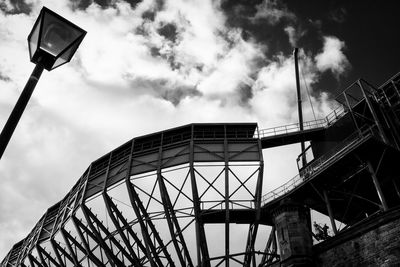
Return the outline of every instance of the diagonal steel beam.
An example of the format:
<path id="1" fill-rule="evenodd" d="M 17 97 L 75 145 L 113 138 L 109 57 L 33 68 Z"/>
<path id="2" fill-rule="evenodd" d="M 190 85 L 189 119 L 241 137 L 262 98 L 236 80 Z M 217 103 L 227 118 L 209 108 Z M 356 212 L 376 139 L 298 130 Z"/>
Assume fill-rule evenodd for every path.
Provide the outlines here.
<path id="1" fill-rule="evenodd" d="M 275 233 L 276 229 L 275 226 L 272 226 L 272 227 L 264 252 L 263 256 L 259 265 L 259 267 L 266 266 L 272 262 L 276 253 L 277 246 L 276 245 L 276 240 Z"/>
<path id="2" fill-rule="evenodd" d="M 249 267 L 253 258 L 254 254 L 254 246 L 259 225 L 257 221 L 256 222 L 250 225 L 249 228 L 246 246 L 244 261 L 243 266 L 248 267 Z"/>
<path id="3" fill-rule="evenodd" d="M 38 244 L 37 243 L 36 248 L 37 250 L 40 258 L 43 264 L 48 265 L 45 262 L 44 256 L 53 264 L 58 267 L 61 267 L 59 263 L 43 248 Z"/>
<path id="4" fill-rule="evenodd" d="M 106 192 L 103 192 L 103 198 L 106 205 L 106 208 L 109 215 L 119 234 L 126 246 L 131 256 L 133 261 L 133 265 L 138 267 L 142 266 L 141 262 L 139 258 L 133 249 L 128 239 L 124 233 L 118 221 L 113 212 L 113 208 L 115 208 L 115 210 L 119 212 L 118 210 Z M 140 242 L 136 236 L 135 241 L 135 243 L 137 239 Z"/>
<path id="5" fill-rule="evenodd" d="M 125 180 L 125 184 L 126 184 L 129 197 L 131 204 L 140 226 L 146 249 L 146 254 L 149 261 L 151 267 L 157 267 L 157 265 L 161 267 L 163 265 L 160 259 L 149 235 L 146 226 L 142 220 L 142 216 L 138 207 L 136 204 L 135 198 L 137 194 L 134 189 L 133 185 L 130 181 L 131 172 L 133 157 L 132 155 L 134 150 L 134 145 L 135 143 L 133 139 L 131 146 L 131 150 L 130 155 L 128 161 L 128 166 L 126 175 Z"/>
<path id="6" fill-rule="evenodd" d="M 117 247 L 131 262 L 133 261 L 131 257 L 115 239 L 109 232 L 107 229 L 91 211 L 85 204 L 82 204 L 81 207 L 83 213 L 89 226 L 92 231 L 92 233 L 96 236 L 97 240 L 103 249 L 105 253 L 111 264 L 111 265 L 124 266 L 124 264 L 113 252 L 112 248 L 109 247 L 104 240 L 94 224 L 94 221 L 96 224 Z"/>
<path id="7" fill-rule="evenodd" d="M 90 231 L 86 228 L 85 228 L 83 224 L 79 219 L 74 216 L 72 216 L 72 220 L 74 225 L 83 244 L 86 250 L 86 254 L 92 262 L 99 266 L 103 265 L 104 263 L 94 255 L 82 231 L 82 229 L 84 230 L 86 234 L 90 235 L 93 240 L 97 240 L 96 239 Z"/>
<path id="8" fill-rule="evenodd" d="M 70 257 L 72 260 L 75 266 L 81 266 L 73 249 L 69 241 L 69 237 L 70 235 L 62 226 L 60 231 L 67 246 L 67 248 L 69 252 Z"/>
<path id="9" fill-rule="evenodd" d="M 175 214 L 168 192 L 164 182 L 164 179 L 161 173 L 161 169 L 163 154 L 162 147 L 163 149 L 162 143 L 159 149 L 157 172 L 157 178 L 161 197 L 165 214 L 173 245 L 174 245 L 178 258 L 182 266 L 187 266 L 194 267 L 184 238 L 178 221 Z M 181 243 L 184 255 L 182 255 L 181 249 L 179 246 L 178 242 Z M 175 233 L 175 228 L 177 233 Z M 163 141 L 163 134 L 162 139 Z"/>
<path id="10" fill-rule="evenodd" d="M 65 236 L 72 242 L 75 247 L 75 250 L 78 249 L 82 252 L 81 253 L 85 255 L 81 260 L 78 259 L 79 262 L 81 262 L 86 258 L 88 257 L 87 251 L 86 251 L 85 247 L 83 247 L 81 243 L 78 242 L 70 233 L 66 232 L 65 231 Z M 76 253 L 75 254 L 76 256 Z"/>
<path id="11" fill-rule="evenodd" d="M 159 245 L 161 250 L 171 267 L 175 265 L 172 259 L 156 229 L 140 199 L 132 183 L 128 179 L 127 182 L 128 190 L 131 203 L 139 222 L 146 245 L 149 249 L 153 255 L 159 266 L 164 266 L 160 259 L 159 253 L 156 249 L 150 237 L 150 232 L 149 234 L 148 227 L 149 227 L 155 239 Z"/>
<path id="12" fill-rule="evenodd" d="M 65 258 L 66 258 L 72 263 L 74 262 L 73 258 L 53 239 L 50 239 L 51 244 L 58 260 L 61 266 L 64 267 L 65 267 Z M 61 252 L 64 257 L 64 261 L 62 258 L 60 252 Z"/>
<path id="13" fill-rule="evenodd" d="M 146 247 L 148 258 L 150 262 L 152 267 L 156 266 L 156 262 L 160 267 L 164 266 L 161 260 L 159 253 L 156 249 L 151 239 L 147 226 L 149 227 L 155 239 L 159 245 L 159 250 L 163 252 L 164 256 L 168 262 L 171 267 L 174 267 L 175 265 L 168 251 L 167 250 L 147 212 L 134 187 L 130 180 L 132 163 L 132 157 L 134 145 L 134 140 L 132 143 L 130 156 L 129 157 L 128 168 L 125 180 L 130 201 L 133 209 L 140 225 L 142 233 Z M 146 223 L 145 225 L 144 220 Z"/>
<path id="14" fill-rule="evenodd" d="M 33 255 L 29 254 L 28 253 L 28 258 L 30 263 L 32 267 L 37 267 L 35 266 L 42 267 L 46 267 L 42 265 Z"/>
<path id="15" fill-rule="evenodd" d="M 47 267 L 48 267 L 48 264 L 47 264 L 45 259 L 43 255 L 44 254 L 42 254 L 40 249 L 38 249 L 38 243 L 35 247 L 37 252 L 42 266 Z"/>
<path id="16" fill-rule="evenodd" d="M 169 195 L 165 186 L 161 172 L 156 175 L 158 176 L 161 195 L 163 201 L 165 214 L 168 225 L 173 243 L 182 266 L 189 266 L 193 267 L 193 265 L 190 254 L 187 247 L 186 242 L 182 234 L 182 231 L 178 221 L 170 199 Z M 178 241 L 182 246 L 184 255 L 181 254 L 181 249 L 179 246 Z M 175 230 L 173 230 L 176 229 L 176 233 Z"/>

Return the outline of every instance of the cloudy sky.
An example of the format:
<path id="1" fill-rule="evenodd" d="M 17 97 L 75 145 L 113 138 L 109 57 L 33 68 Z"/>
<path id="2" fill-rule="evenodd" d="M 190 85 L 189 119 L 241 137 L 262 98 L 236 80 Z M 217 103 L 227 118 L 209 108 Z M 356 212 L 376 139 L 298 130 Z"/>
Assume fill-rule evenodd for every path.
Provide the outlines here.
<path id="1" fill-rule="evenodd" d="M 297 122 L 297 114 L 294 70 L 292 54 L 294 46 L 300 48 L 301 81 L 305 119 L 321 118 L 331 109 L 333 96 L 359 77 L 363 77 L 377 86 L 400 70 L 398 51 L 400 45 L 395 1 L 332 1 L 259 0 L 255 1 L 167 0 L 124 1 L 120 0 L 1 0 L 0 5 L 0 128 L 4 125 L 34 65 L 30 63 L 26 38 L 42 6 L 46 6 L 85 29 L 88 33 L 71 62 L 51 72 L 44 72 L 25 112 L 0 163 L 0 260 L 4 257 L 14 243 L 25 237 L 47 208 L 62 198 L 92 161 L 133 137 L 193 122 L 257 122 L 261 129 Z M 264 153 L 267 171 L 264 181 L 264 192 L 272 189 L 294 174 L 298 146 L 289 146 Z"/>

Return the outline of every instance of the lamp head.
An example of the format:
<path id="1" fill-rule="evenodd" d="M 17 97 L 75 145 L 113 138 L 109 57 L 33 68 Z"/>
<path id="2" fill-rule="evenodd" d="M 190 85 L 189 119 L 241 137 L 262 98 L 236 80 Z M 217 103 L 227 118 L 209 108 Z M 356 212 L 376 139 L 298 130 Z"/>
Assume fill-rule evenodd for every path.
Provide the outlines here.
<path id="1" fill-rule="evenodd" d="M 43 7 L 28 38 L 29 49 L 31 62 L 36 64 L 40 64 L 49 71 L 70 61 L 73 55 L 86 34 L 84 30 L 52 11 L 45 7 Z"/>

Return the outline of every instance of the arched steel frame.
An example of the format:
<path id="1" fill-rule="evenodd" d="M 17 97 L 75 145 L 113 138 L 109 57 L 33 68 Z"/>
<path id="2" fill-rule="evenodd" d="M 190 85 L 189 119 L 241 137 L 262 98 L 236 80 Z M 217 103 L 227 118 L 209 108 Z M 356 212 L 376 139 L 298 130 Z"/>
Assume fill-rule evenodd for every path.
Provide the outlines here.
<path id="1" fill-rule="evenodd" d="M 263 266 L 262 261 L 271 260 L 270 253 L 262 247 L 257 251 L 256 239 L 260 226 L 263 167 L 262 149 L 255 122 L 238 124 L 192 124 L 133 139 L 92 163 L 69 192 L 60 202 L 49 208 L 27 237 L 15 245 L 3 261 L 1 266 L 150 266 Z M 244 240 L 241 244 L 234 243 L 237 227 L 247 227 Z M 268 238 L 263 237 L 260 242 L 264 248 Z"/>

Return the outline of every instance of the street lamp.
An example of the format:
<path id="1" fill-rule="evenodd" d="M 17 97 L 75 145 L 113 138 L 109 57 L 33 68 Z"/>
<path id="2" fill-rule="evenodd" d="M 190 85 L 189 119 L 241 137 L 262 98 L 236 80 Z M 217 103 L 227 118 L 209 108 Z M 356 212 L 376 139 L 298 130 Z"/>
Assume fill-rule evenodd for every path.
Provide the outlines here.
<path id="1" fill-rule="evenodd" d="M 47 8 L 43 7 L 28 37 L 28 41 L 30 57 L 31 62 L 35 63 L 36 65 L 19 98 L 4 127 L 0 135 L 0 160 L 21 116 L 44 69 L 50 71 L 70 61 L 73 55 L 82 41 L 86 33 L 84 30 Z"/>

